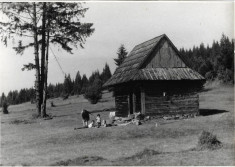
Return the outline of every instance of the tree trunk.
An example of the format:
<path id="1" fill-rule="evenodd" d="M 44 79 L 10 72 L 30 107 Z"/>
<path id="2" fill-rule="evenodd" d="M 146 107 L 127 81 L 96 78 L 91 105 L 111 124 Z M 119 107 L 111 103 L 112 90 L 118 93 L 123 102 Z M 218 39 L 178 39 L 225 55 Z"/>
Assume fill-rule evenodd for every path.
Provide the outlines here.
<path id="1" fill-rule="evenodd" d="M 38 40 L 37 23 L 36 9 L 36 5 L 34 2 L 33 7 L 33 23 L 34 29 L 33 27 L 34 41 L 34 53 L 35 57 L 36 73 L 35 87 L 36 97 L 36 110 L 38 114 L 38 116 L 41 116 L 41 112 L 40 97 L 40 69 L 39 60 L 39 56 L 38 49 L 39 51 Z"/>
<path id="2" fill-rule="evenodd" d="M 42 111 L 42 115 L 43 117 L 47 117 L 48 115 L 46 113 L 46 109 L 47 93 L 47 85 L 48 69 L 48 65 L 49 49 L 49 30 L 50 20 L 48 20 L 47 25 L 46 27 L 47 31 L 45 29 L 45 36 L 47 37 L 45 41 L 46 42 L 45 44 L 46 52 L 45 65 L 43 73 L 44 73 L 44 80 L 43 85 L 44 83 L 43 89 L 44 87 L 43 92 Z M 46 4 L 45 2 L 45 7 L 43 9 L 46 14 L 44 15 L 44 19 L 46 20 L 48 19 L 47 15 Z"/>
<path id="3" fill-rule="evenodd" d="M 41 73 L 40 88 L 41 89 L 40 94 L 40 104 L 42 104 L 43 98 L 44 85 L 45 73 L 44 75 L 45 67 L 45 58 L 46 46 L 46 42 L 45 38 L 46 34 L 45 26 L 46 22 L 46 2 L 43 2 L 43 7 L 42 11 L 43 9 L 42 18 L 42 31 L 41 29 L 42 37 L 41 52 Z"/>
<path id="4" fill-rule="evenodd" d="M 42 107 L 43 117 L 46 117 L 47 116 L 46 112 L 46 108 L 47 94 L 47 80 L 48 68 L 48 64 L 49 48 L 49 31 L 48 29 L 47 36 L 47 44 L 46 49 L 47 47 L 46 58 L 45 62 L 44 77 L 45 75 L 44 84 L 43 99 Z"/>

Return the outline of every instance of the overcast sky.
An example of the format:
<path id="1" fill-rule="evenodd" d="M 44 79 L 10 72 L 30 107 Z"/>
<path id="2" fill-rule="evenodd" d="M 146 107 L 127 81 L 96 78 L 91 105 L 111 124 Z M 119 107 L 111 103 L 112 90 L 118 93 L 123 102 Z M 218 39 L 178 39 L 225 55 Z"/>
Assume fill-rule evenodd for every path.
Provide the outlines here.
<path id="1" fill-rule="evenodd" d="M 198 46 L 202 41 L 205 45 L 210 44 L 215 40 L 220 40 L 222 33 L 233 39 L 233 21 L 234 17 L 233 10 L 233 2 L 189 2 L 87 2 L 85 6 L 90 7 L 85 16 L 84 21 L 94 23 L 95 32 L 87 41 L 84 49 L 80 49 L 74 50 L 72 55 L 65 52 L 57 47 L 52 47 L 65 73 L 70 73 L 73 79 L 79 70 L 81 74 L 85 74 L 89 77 L 95 69 L 102 70 L 107 61 L 113 74 L 116 67 L 112 59 L 117 57 L 117 49 L 123 43 L 129 53 L 135 45 L 165 33 L 179 50 L 182 47 L 191 49 L 194 45 Z M 33 87 L 35 78 L 35 71 L 21 71 L 23 64 L 35 61 L 32 49 L 27 51 L 21 56 L 15 54 L 10 45 L 6 47 L 0 42 L 0 93 L 4 91 L 6 95 L 10 90 Z M 64 76 L 53 56 L 50 52 L 49 65 L 49 83 L 63 82 Z"/>

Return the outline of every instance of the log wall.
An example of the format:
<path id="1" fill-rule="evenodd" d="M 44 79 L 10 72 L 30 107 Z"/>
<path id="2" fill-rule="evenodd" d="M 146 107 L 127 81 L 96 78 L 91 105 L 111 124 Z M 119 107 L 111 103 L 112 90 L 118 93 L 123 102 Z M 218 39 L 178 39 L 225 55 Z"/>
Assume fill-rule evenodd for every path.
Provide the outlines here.
<path id="1" fill-rule="evenodd" d="M 199 89 L 200 84 L 195 81 L 177 81 L 179 82 L 173 81 L 163 81 L 161 82 L 142 82 L 134 83 L 126 85 L 121 85 L 115 88 L 114 91 L 116 110 L 116 116 L 121 117 L 127 117 L 129 113 L 138 112 L 142 111 L 142 109 L 146 109 L 145 110 L 146 115 L 165 116 L 177 115 L 177 114 L 181 115 L 185 114 L 186 115 L 194 115 L 198 114 L 199 110 L 199 98 L 197 93 Z M 141 103 L 141 99 L 143 99 L 144 96 L 144 108 Z M 141 93 L 145 95 L 141 98 Z M 166 96 L 163 96 L 165 91 Z"/>
<path id="2" fill-rule="evenodd" d="M 145 104 L 146 102 L 145 108 L 146 106 L 146 115 L 168 116 L 176 115 L 178 114 L 181 115 L 197 115 L 199 111 L 199 98 L 198 94 L 194 94 L 167 96 L 155 96 L 147 94 L 146 93 Z"/>
<path id="3" fill-rule="evenodd" d="M 128 104 L 129 99 L 128 95 L 119 95 L 121 96 L 116 96 L 115 98 L 116 114 L 117 117 L 127 117 L 129 112 L 129 102 Z"/>

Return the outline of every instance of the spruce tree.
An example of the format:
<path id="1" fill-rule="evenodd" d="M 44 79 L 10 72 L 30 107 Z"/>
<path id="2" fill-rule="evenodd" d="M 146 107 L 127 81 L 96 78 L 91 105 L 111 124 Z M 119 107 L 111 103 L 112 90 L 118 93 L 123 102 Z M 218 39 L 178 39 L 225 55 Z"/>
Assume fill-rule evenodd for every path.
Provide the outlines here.
<path id="1" fill-rule="evenodd" d="M 87 78 L 85 74 L 84 74 L 82 78 L 82 82 L 81 87 L 82 87 L 81 90 L 81 94 L 84 94 L 85 93 L 89 83 Z"/>
<path id="2" fill-rule="evenodd" d="M 102 81 L 101 81 L 99 76 L 97 75 L 95 75 L 94 81 L 89 86 L 85 93 L 85 96 L 83 96 L 89 100 L 91 104 L 96 104 L 102 97 Z"/>
<path id="3" fill-rule="evenodd" d="M 64 85 L 64 94 L 69 95 L 70 95 L 73 89 L 73 86 L 72 81 L 70 75 L 70 74 L 66 75 L 65 74 Z"/>
<path id="4" fill-rule="evenodd" d="M 101 72 L 101 77 L 102 83 L 105 83 L 112 75 L 109 67 L 107 63 L 106 63 L 104 68 L 103 69 L 102 74 Z"/>
<path id="5" fill-rule="evenodd" d="M 74 94 L 79 95 L 81 92 L 82 85 L 82 81 L 81 76 L 79 71 L 78 71 L 75 78 L 73 92 L 74 90 Z"/>
<path id="6" fill-rule="evenodd" d="M 127 56 L 128 53 L 125 48 L 123 44 L 119 47 L 119 48 L 117 52 L 118 58 L 114 59 L 116 65 L 119 66 L 121 65 L 124 60 Z"/>
<path id="7" fill-rule="evenodd" d="M 2 108 L 4 101 L 6 101 L 6 97 L 4 93 L 4 91 L 1 96 L 0 105 Z"/>

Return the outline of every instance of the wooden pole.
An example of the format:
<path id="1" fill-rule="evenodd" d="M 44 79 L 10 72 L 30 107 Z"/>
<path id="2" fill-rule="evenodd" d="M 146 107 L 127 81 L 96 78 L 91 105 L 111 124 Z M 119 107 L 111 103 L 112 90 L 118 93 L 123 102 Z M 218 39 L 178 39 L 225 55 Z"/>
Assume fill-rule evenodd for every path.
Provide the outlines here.
<path id="1" fill-rule="evenodd" d="M 129 116 L 131 113 L 130 100 L 130 93 L 127 97 L 128 103 L 128 110 L 129 114 L 128 112 Z"/>
<path id="2" fill-rule="evenodd" d="M 145 109 L 145 92 L 143 88 L 141 88 L 141 113 L 145 115 L 146 114 Z"/>
<path id="3" fill-rule="evenodd" d="M 133 104 L 132 105 L 133 109 L 133 113 L 137 112 L 136 111 L 136 96 L 134 92 L 133 92 L 132 96 L 132 100 Z"/>

